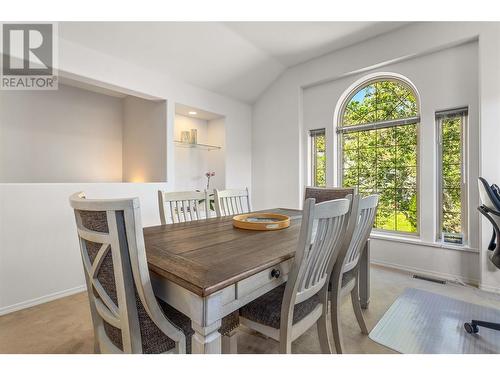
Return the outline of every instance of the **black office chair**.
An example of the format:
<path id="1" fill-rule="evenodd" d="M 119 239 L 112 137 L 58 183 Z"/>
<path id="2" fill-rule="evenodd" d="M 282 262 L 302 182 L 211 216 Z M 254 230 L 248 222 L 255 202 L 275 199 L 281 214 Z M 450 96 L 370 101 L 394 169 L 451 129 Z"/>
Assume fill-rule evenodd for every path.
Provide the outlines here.
<path id="1" fill-rule="evenodd" d="M 500 241 L 500 231 L 499 227 L 500 223 L 500 188 L 496 185 L 489 185 L 487 181 L 484 178 L 480 177 L 478 182 L 481 205 L 478 209 L 490 222 L 493 226 L 493 234 L 488 248 L 492 253 L 490 260 L 496 267 L 500 269 L 500 246 L 498 246 L 498 241 Z M 471 320 L 471 322 L 466 322 L 464 325 L 465 330 L 470 334 L 479 332 L 479 327 L 483 327 L 500 331 L 500 323 L 489 322 L 476 320 Z"/>

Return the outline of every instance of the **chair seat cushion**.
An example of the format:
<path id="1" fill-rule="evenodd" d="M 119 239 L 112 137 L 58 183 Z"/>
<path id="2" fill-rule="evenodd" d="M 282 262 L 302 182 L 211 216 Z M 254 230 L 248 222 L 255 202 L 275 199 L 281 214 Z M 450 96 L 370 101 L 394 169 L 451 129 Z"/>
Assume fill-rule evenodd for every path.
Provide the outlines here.
<path id="1" fill-rule="evenodd" d="M 281 307 L 286 284 L 283 284 L 246 305 L 240 309 L 240 316 L 258 323 L 278 329 L 280 328 L 281 316 Z M 293 324 L 297 323 L 313 311 L 316 306 L 320 303 L 320 299 L 318 295 L 315 295 L 308 299 L 294 306 Z"/>
<path id="2" fill-rule="evenodd" d="M 142 343 L 142 352 L 145 354 L 160 354 L 171 350 L 175 348 L 175 342 L 163 333 L 149 317 L 141 304 L 138 308 L 138 312 L 140 324 Z M 168 320 L 185 334 L 186 340 L 186 353 L 190 354 L 192 350 L 191 340 L 194 333 L 189 317 L 185 315 L 160 299 L 157 299 L 158 303 Z M 237 311 L 222 319 L 221 327 L 218 331 L 222 334 L 228 334 L 239 325 L 239 315 Z M 121 331 L 104 321 L 104 326 L 106 333 L 112 342 L 114 342 L 121 350 L 122 342 Z"/>
<path id="3" fill-rule="evenodd" d="M 221 335 L 229 335 L 232 331 L 238 327 L 240 323 L 239 320 L 239 311 L 237 310 L 222 318 L 221 325 L 221 326 L 218 331 Z"/>
<path id="4" fill-rule="evenodd" d="M 349 282 L 357 277 L 358 269 L 356 268 L 354 268 L 350 270 L 342 275 L 342 287 L 346 286 Z"/>
<path id="5" fill-rule="evenodd" d="M 137 296 L 138 304 L 138 314 L 142 344 L 142 353 L 147 354 L 159 354 L 169 351 L 175 347 L 175 342 L 163 333 L 150 318 Z M 191 322 L 189 318 L 171 306 L 158 299 L 158 303 L 167 318 L 173 325 L 182 330 L 186 337 L 186 353 L 191 353 L 191 338 L 195 331 L 191 327 Z M 104 328 L 107 335 L 112 342 L 119 348 L 123 350 L 121 330 L 111 325 L 104 321 Z"/>
<path id="6" fill-rule="evenodd" d="M 355 268 L 348 271 L 342 275 L 342 283 L 341 287 L 345 287 L 350 281 L 357 277 L 358 268 Z M 330 282 L 328 289 L 330 292 L 332 288 L 332 284 Z"/>
<path id="7" fill-rule="evenodd" d="M 190 318 L 177 310 L 170 305 L 159 299 L 157 299 L 159 304 L 168 320 L 179 329 L 182 330 L 186 337 L 186 352 L 187 354 L 191 353 L 191 339 L 194 333 L 194 331 L 191 326 L 191 322 Z M 161 337 L 152 337 L 148 335 L 146 338 L 142 332 L 143 340 L 143 347 L 144 353 L 153 353 L 156 351 L 150 351 L 145 348 L 145 340 L 147 343 L 146 347 L 151 347 L 159 345 L 164 340 L 166 348 L 163 352 L 173 349 L 176 343 L 157 329 Z"/>

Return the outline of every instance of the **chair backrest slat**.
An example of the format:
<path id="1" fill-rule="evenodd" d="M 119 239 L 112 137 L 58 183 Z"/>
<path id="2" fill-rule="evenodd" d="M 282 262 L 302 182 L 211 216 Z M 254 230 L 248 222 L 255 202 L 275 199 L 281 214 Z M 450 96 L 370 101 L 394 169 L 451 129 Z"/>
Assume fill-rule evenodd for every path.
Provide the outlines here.
<path id="1" fill-rule="evenodd" d="M 195 220 L 199 220 L 201 218 L 199 210 L 200 210 L 199 204 L 197 199 L 195 199 L 194 202 L 194 207 L 193 205 L 195 214 Z"/>
<path id="2" fill-rule="evenodd" d="M 181 202 L 182 206 L 182 212 L 184 219 L 184 221 L 188 221 L 187 214 L 187 209 L 185 203 L 187 201 L 182 200 Z"/>
<path id="3" fill-rule="evenodd" d="M 333 247 L 335 243 L 337 243 L 342 236 L 341 230 L 343 226 L 348 220 L 344 217 L 338 218 L 318 219 L 318 230 L 310 251 L 309 257 L 311 260 L 306 268 L 303 278 L 302 286 L 299 290 L 300 293 L 303 293 L 310 289 L 314 288 L 316 290 L 321 287 L 325 280 L 326 274 L 326 267 L 333 254 Z"/>
<path id="4" fill-rule="evenodd" d="M 374 224 L 376 216 L 379 196 L 377 195 L 371 195 L 360 199 L 356 223 L 351 241 L 344 256 L 341 260 L 343 263 L 342 274 L 349 271 L 357 266 L 361 257 L 361 254 L 365 244 L 370 234 Z"/>
<path id="5" fill-rule="evenodd" d="M 209 197 L 206 191 L 204 192 L 193 191 L 175 192 L 158 191 L 158 200 L 159 204 L 160 220 L 162 224 L 184 222 L 203 219 L 203 217 L 210 218 L 209 201 Z M 200 202 L 203 203 L 201 211 L 200 209 Z"/>
<path id="6" fill-rule="evenodd" d="M 241 190 L 234 190 L 236 189 L 228 190 L 214 190 L 215 209 L 218 217 L 242 214 L 250 212 L 251 210 L 250 196 L 249 195 L 248 188 Z"/>
<path id="7" fill-rule="evenodd" d="M 297 304 L 307 299 L 325 287 L 343 242 L 350 215 L 352 200 L 347 198 L 315 204 L 312 198 L 305 201 L 300 235 L 293 266 L 289 275 L 285 291 L 285 297 L 289 299 L 287 304 Z"/>

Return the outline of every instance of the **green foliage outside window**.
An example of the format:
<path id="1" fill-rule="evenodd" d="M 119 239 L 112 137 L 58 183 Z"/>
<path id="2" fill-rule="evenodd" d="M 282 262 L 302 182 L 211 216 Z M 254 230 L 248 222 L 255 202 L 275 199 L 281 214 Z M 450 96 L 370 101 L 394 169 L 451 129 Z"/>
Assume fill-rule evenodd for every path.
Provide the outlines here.
<path id="1" fill-rule="evenodd" d="M 315 186 L 322 187 L 326 186 L 326 164 L 325 135 L 323 134 L 321 135 L 317 135 L 313 137 L 314 162 L 313 179 L 313 185 Z"/>
<path id="2" fill-rule="evenodd" d="M 342 133 L 343 166 L 342 164 L 343 187 L 357 186 L 361 195 L 379 194 L 380 198 L 375 227 L 381 229 L 406 232 L 417 232 L 417 173 L 418 169 L 417 148 L 417 123 L 377 128 L 372 130 L 362 130 Z M 342 126 L 346 127 L 414 117 L 419 115 L 414 93 L 404 84 L 394 81 L 379 81 L 366 86 L 353 95 L 346 107 L 343 116 Z"/>
<path id="3" fill-rule="evenodd" d="M 442 189 L 442 233 L 462 235 L 462 223 L 461 180 L 462 176 L 461 172 L 462 168 L 461 163 L 461 140 L 462 116 L 443 119 L 441 126 L 441 157 L 442 181 L 441 185 Z"/>
<path id="4" fill-rule="evenodd" d="M 319 136 L 315 137 L 316 147 L 315 146 L 316 152 L 316 181 L 315 186 L 326 186 L 326 178 L 325 174 L 326 170 L 326 165 L 325 142 L 325 138 L 324 134 Z"/>

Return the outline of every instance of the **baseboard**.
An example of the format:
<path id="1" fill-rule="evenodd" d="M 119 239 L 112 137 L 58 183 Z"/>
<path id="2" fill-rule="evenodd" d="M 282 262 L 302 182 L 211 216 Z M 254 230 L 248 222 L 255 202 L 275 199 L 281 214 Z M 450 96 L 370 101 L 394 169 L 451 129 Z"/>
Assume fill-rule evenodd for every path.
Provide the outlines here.
<path id="1" fill-rule="evenodd" d="M 8 306 L 0 308 L 0 316 L 4 315 L 27 308 L 31 307 L 48 302 L 61 298 L 85 291 L 86 289 L 86 284 L 79 286 L 62 291 L 49 294 L 44 296 L 29 300 L 18 303 Z"/>
<path id="2" fill-rule="evenodd" d="M 405 271 L 412 273 L 416 273 L 425 276 L 435 277 L 449 281 L 457 281 L 475 286 L 479 286 L 479 280 L 452 274 L 437 272 L 398 264 L 371 259 L 370 262 L 372 264 L 381 266 L 400 270 Z"/>
<path id="3" fill-rule="evenodd" d="M 493 293 L 498 294 L 500 294 L 500 287 L 484 285 L 485 284 L 481 284 L 480 283 L 479 288 L 484 291 Z"/>

